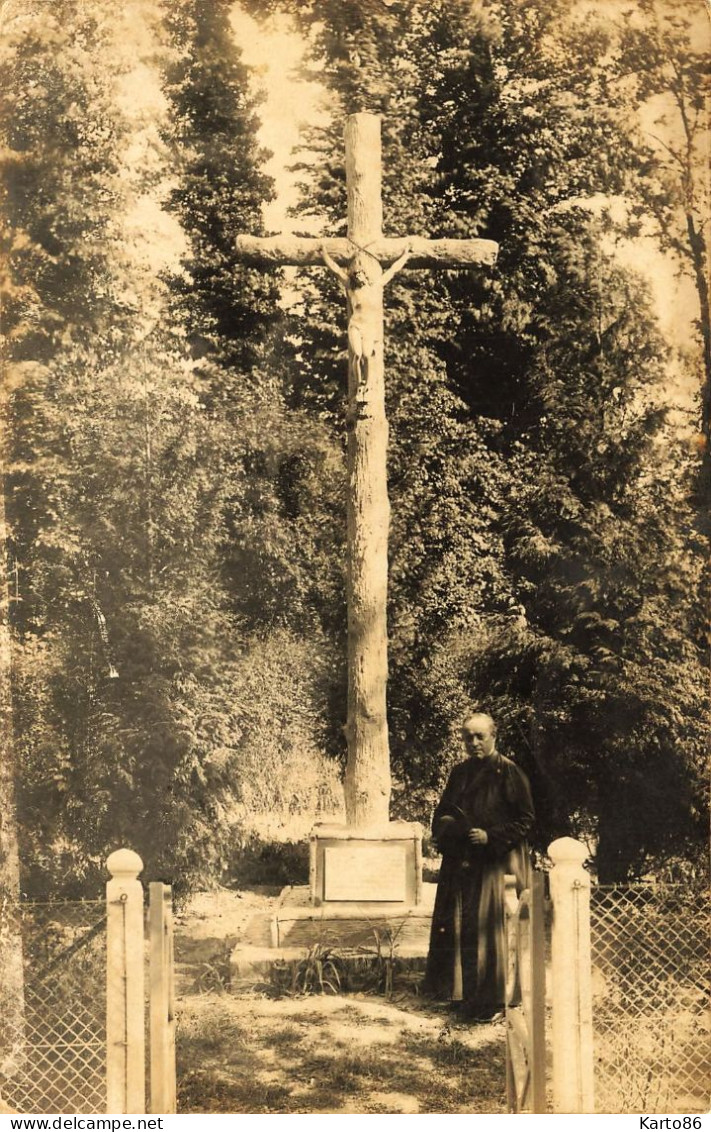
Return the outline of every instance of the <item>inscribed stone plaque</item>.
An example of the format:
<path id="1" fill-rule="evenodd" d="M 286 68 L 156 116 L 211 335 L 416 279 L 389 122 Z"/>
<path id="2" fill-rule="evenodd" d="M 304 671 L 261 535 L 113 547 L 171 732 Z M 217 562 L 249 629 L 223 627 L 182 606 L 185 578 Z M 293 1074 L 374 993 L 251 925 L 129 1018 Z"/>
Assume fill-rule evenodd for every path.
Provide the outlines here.
<path id="1" fill-rule="evenodd" d="M 402 902 L 406 900 L 406 854 L 404 846 L 382 844 L 369 846 L 356 846 L 345 844 L 324 848 L 324 900 L 329 901 L 373 901 Z"/>

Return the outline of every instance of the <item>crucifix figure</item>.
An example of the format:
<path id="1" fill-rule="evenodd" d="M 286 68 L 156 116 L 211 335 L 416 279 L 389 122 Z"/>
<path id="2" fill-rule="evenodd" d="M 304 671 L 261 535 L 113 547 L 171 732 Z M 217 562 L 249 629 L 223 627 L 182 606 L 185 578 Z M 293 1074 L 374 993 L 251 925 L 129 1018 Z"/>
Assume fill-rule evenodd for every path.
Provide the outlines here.
<path id="1" fill-rule="evenodd" d="M 370 362 L 383 349 L 382 336 L 382 307 L 384 287 L 405 264 L 411 255 L 409 244 L 407 249 L 392 266 L 384 272 L 374 269 L 369 273 L 363 266 L 355 267 L 349 272 L 340 267 L 329 254 L 326 246 L 322 246 L 322 255 L 325 264 L 344 285 L 348 308 L 348 335 L 349 355 L 353 361 L 357 390 L 366 390 L 368 383 L 368 369 Z"/>
<path id="2" fill-rule="evenodd" d="M 400 268 L 469 267 L 495 263 L 498 244 L 480 239 L 387 238 L 382 233 L 380 118 L 361 112 L 348 117 L 345 129 L 347 202 L 347 236 L 322 239 L 285 236 L 262 238 L 238 236 L 237 251 L 245 262 L 299 266 L 327 266 L 344 284 L 348 314 L 347 524 L 348 532 L 347 593 L 348 607 L 348 716 L 346 728 L 348 755 L 345 783 L 347 825 L 358 828 L 388 823 L 391 784 L 386 706 L 387 660 L 387 546 L 389 519 L 386 470 L 388 431 L 384 398 L 383 288 Z"/>

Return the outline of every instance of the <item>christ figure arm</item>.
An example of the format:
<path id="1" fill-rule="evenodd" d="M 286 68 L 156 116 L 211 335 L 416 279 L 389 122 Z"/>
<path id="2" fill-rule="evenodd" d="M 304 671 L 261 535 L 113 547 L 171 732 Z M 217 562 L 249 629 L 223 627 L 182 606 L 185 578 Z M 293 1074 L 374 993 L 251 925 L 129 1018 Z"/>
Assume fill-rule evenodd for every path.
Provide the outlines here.
<path id="1" fill-rule="evenodd" d="M 324 245 L 320 245 L 320 249 L 321 255 L 325 265 L 331 270 L 344 285 L 347 284 L 347 272 L 337 264 L 327 251 Z"/>
<path id="2" fill-rule="evenodd" d="M 405 251 L 383 274 L 381 283 L 383 287 L 402 269 L 412 254 L 412 249 L 409 243 Z"/>

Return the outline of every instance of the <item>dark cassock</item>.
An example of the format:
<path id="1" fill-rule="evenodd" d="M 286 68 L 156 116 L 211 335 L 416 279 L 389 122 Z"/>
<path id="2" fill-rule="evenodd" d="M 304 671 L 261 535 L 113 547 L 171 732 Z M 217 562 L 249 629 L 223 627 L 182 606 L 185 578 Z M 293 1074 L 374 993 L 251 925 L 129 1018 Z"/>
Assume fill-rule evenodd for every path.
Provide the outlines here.
<path id="1" fill-rule="evenodd" d="M 504 911 L 504 879 L 507 872 L 516 875 L 518 891 L 527 886 L 529 865 L 526 838 L 535 818 L 529 782 L 525 774 L 509 759 L 495 751 L 487 757 L 473 757 L 454 767 L 433 817 L 432 829 L 442 860 L 433 916 L 425 982 L 427 992 L 460 1005 L 465 1016 L 487 1020 L 504 1008 L 507 959 Z M 471 829 L 483 829 L 488 837 L 485 844 L 471 844 L 469 837 Z"/>

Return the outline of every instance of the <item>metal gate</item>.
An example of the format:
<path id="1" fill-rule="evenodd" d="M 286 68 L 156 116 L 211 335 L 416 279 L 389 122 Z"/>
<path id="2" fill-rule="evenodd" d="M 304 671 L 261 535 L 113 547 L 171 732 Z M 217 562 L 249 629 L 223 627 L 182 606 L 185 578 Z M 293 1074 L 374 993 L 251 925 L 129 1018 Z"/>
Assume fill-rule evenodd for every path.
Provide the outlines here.
<path id="1" fill-rule="evenodd" d="M 545 968 L 544 873 L 534 870 L 529 888 L 526 888 L 516 900 L 515 889 L 507 887 L 507 918 L 509 949 L 509 975 L 506 997 L 506 1067 L 508 1112 L 546 1113 Z"/>
<path id="2" fill-rule="evenodd" d="M 711 1089 L 711 1018 L 709 1014 L 709 950 L 708 895 L 685 885 L 639 885 L 595 886 L 591 895 L 592 985 L 594 1030 L 596 1111 L 603 1113 L 648 1112 L 663 1113 L 706 1113 Z"/>
<path id="3" fill-rule="evenodd" d="M 0 944 L 2 964 L 0 987 L 0 1097 L 4 1109 L 26 1114 L 56 1114 L 145 1113 L 148 1090 L 151 1113 L 175 1113 L 175 1043 L 171 888 L 158 882 L 150 884 L 150 906 L 145 908 L 144 890 L 137 878 L 143 864 L 137 854 L 122 849 L 110 856 L 107 866 L 112 875 L 105 901 L 23 902 L 0 906 Z M 149 959 L 148 996 L 144 995 L 146 952 Z M 150 1024 L 149 1065 L 145 1057 L 147 1020 Z"/>
<path id="4" fill-rule="evenodd" d="M 98 1113 L 106 1110 L 106 911 L 104 900 L 75 902 L 25 902 L 3 909 L 2 940 L 6 970 L 9 956 L 16 972 L 13 984 L 6 989 L 2 1005 L 3 1021 L 0 1043 L 0 1094 L 10 1109 L 31 1113 Z"/>

